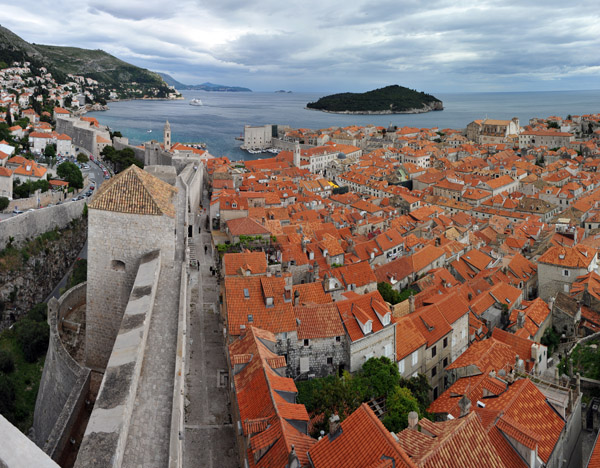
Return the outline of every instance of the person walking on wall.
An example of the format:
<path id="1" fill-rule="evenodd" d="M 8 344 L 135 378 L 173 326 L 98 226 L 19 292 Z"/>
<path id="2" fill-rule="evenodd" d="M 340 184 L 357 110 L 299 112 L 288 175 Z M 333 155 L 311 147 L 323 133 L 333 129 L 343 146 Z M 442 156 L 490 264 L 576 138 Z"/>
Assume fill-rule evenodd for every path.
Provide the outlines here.
<path id="1" fill-rule="evenodd" d="M 207 254 L 208 246 L 206 245 L 204 246 L 205 254 L 206 255 Z"/>

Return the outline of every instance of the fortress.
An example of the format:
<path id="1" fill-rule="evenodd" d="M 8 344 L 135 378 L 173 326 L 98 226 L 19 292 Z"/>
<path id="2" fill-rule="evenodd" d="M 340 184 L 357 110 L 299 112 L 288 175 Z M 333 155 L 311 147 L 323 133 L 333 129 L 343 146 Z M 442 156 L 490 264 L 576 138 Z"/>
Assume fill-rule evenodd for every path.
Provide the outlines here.
<path id="1" fill-rule="evenodd" d="M 0 449 L 0 466 L 56 466 L 95 467 L 179 467 L 183 464 L 182 439 L 184 416 L 184 331 L 190 301 L 188 295 L 189 235 L 199 228 L 196 214 L 204 185 L 205 167 L 201 160 L 191 154 L 182 159 L 170 154 L 170 129 L 167 122 L 163 144 L 151 143 L 163 162 L 171 162 L 175 165 L 147 165 L 145 171 L 133 165 L 103 184 L 88 207 L 88 281 L 66 292 L 60 299 L 49 302 L 50 342 L 37 400 L 32 435 L 34 441 L 43 451 L 22 448 L 35 459 L 9 459 Z M 6 431 L 8 440 L 25 447 L 30 441 L 12 427 Z"/>

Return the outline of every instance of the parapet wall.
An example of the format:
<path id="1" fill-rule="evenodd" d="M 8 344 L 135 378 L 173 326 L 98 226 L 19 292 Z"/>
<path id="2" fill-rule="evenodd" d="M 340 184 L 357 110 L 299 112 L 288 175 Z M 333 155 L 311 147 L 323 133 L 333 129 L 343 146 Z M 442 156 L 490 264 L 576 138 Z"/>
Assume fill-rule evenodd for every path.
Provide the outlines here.
<path id="1" fill-rule="evenodd" d="M 51 203 L 63 202 L 65 196 L 62 191 L 54 191 L 50 190 L 27 198 L 21 199 L 15 199 L 9 202 L 9 205 L 4 212 L 12 212 L 16 208 L 22 211 L 32 208 L 37 208 L 41 206 L 45 206 Z"/>
<path id="2" fill-rule="evenodd" d="M 205 166 L 204 162 L 188 164 L 180 174 L 181 177 L 187 187 L 187 197 L 189 205 L 188 209 L 190 213 L 195 213 L 200 203 L 203 189 Z"/>
<path id="3" fill-rule="evenodd" d="M 77 468 L 99 467 L 103 468 L 120 467 L 122 463 L 143 360 L 144 351 L 151 319 L 161 265 L 161 253 L 157 250 L 146 255 L 142 258 L 114 345 L 93 411 L 87 426 L 75 466 Z"/>
<path id="4" fill-rule="evenodd" d="M 12 236 L 14 243 L 20 244 L 28 239 L 32 239 L 42 234 L 57 228 L 61 229 L 65 227 L 73 220 L 81 216 L 85 203 L 85 199 L 73 202 L 68 202 L 61 205 L 49 207 L 34 211 L 21 214 L 0 222 L 0 247 L 4 247 Z"/>
<path id="5" fill-rule="evenodd" d="M 74 360 L 65 348 L 60 338 L 59 329 L 62 320 L 71 310 L 84 305 L 86 298 L 86 283 L 81 283 L 64 293 L 59 300 L 52 298 L 48 304 L 48 320 L 50 331 L 49 345 L 36 401 L 33 426 L 35 443 L 40 447 L 50 456 L 56 458 L 64 445 L 65 439 L 80 409 L 89 388 L 90 371 Z"/>
<path id="6" fill-rule="evenodd" d="M 26 436 L 9 422 L 0 414 L 0 432 L 2 439 L 0 446 L 0 468 L 29 468 L 33 467 L 40 468 L 59 468 L 59 466 L 53 461 Z"/>
<path id="7" fill-rule="evenodd" d="M 183 440 L 181 436 L 185 431 L 185 385 L 186 365 L 185 358 L 186 354 L 188 303 L 188 287 L 189 277 L 187 269 L 188 261 L 182 263 L 181 270 L 181 275 L 177 339 L 177 352 L 176 356 L 172 411 L 171 416 L 171 426 L 169 452 L 169 468 L 183 468 Z"/>

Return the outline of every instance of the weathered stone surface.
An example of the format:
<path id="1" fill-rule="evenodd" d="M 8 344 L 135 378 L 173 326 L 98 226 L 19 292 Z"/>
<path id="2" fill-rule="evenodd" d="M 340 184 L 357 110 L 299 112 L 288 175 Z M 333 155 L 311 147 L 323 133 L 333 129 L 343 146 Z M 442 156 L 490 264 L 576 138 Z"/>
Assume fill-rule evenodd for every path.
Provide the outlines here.
<path id="1" fill-rule="evenodd" d="M 5 312 L 0 317 L 0 330 L 5 328 L 21 315 L 26 312 L 34 305 L 45 300 L 66 273 L 76 259 L 84 244 L 87 236 L 87 222 L 85 220 L 76 223 L 73 228 L 61 230 L 59 240 L 51 241 L 35 255 L 30 256 L 19 270 L 12 270 L 0 271 L 0 301 L 4 302 Z M 1 222 L 0 226 L 4 226 L 9 220 Z"/>

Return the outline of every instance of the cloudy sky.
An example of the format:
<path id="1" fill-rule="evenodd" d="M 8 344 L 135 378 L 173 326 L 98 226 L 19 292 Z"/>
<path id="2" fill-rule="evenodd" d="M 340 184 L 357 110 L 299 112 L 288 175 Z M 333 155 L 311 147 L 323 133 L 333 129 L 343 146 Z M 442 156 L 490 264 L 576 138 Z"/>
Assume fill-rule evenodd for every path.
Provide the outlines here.
<path id="1" fill-rule="evenodd" d="M 317 0 L 290 1 L 280 0 L 57 0 L 20 0 L 2 4 L 1 24 L 30 42 L 102 49 L 130 63 L 169 74 L 183 83 L 194 84 L 209 81 L 220 84 L 245 86 L 257 91 L 287 90 L 324 92 L 363 91 L 390 84 L 398 84 L 430 92 L 562 90 L 600 88 L 600 7 L 597 0 L 502 0 L 349 0 L 345 1 Z"/>

